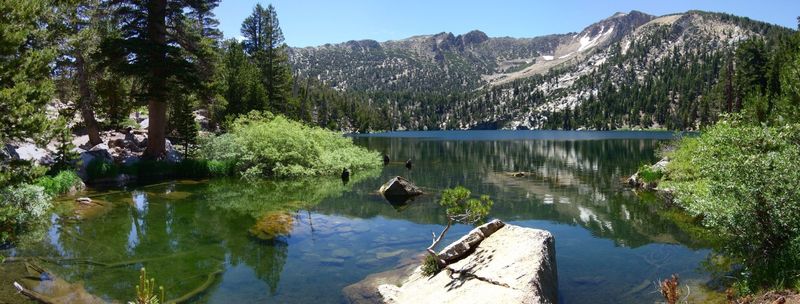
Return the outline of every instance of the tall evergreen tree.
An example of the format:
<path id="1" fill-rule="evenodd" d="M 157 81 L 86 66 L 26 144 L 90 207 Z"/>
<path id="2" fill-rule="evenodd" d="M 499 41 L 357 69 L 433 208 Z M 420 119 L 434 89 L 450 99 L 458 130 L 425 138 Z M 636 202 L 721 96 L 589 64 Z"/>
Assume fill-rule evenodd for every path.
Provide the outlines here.
<path id="1" fill-rule="evenodd" d="M 258 69 L 248 58 L 245 52 L 242 44 L 234 40 L 230 40 L 225 43 L 222 64 L 222 81 L 223 85 L 222 94 L 226 104 L 223 109 L 217 109 L 215 115 L 228 116 L 235 116 L 247 113 L 254 110 L 262 111 L 266 109 L 267 96 L 260 78 L 260 73 Z"/>
<path id="2" fill-rule="evenodd" d="M 197 9 L 199 3 L 207 3 L 206 7 L 214 7 L 219 0 L 194 1 L 194 6 L 190 6 L 187 1 L 171 0 L 111 0 L 110 4 L 116 16 L 120 19 L 122 26 L 122 36 L 116 39 L 111 39 L 108 43 L 108 50 L 121 50 L 133 59 L 120 64 L 120 70 L 141 78 L 146 85 L 144 96 L 147 102 L 149 115 L 148 142 L 145 155 L 154 158 L 162 158 L 165 153 L 165 141 L 167 123 L 168 95 L 167 90 L 177 86 L 196 87 L 198 80 L 198 60 L 191 60 L 201 54 L 199 48 L 195 47 L 200 36 L 192 34 L 184 28 L 189 13 Z"/>
<path id="3" fill-rule="evenodd" d="M 96 96 L 93 86 L 99 66 L 92 63 L 91 57 L 95 56 L 99 51 L 100 40 L 103 33 L 100 29 L 104 24 L 99 20 L 102 13 L 99 0 L 71 0 L 67 1 L 59 1 L 56 7 L 55 19 L 50 29 L 56 32 L 58 47 L 57 73 L 56 77 L 61 78 L 65 82 L 77 88 L 77 107 L 80 112 L 91 145 L 96 145 L 102 142 L 99 133 L 100 127 L 95 117 Z"/>
<path id="4" fill-rule="evenodd" d="M 53 89 L 50 64 L 55 54 L 47 43 L 43 25 L 49 3 L 41 0 L 29 1 L 0 1 L 0 114 L 0 144 L 15 138 L 36 138 L 43 134 L 48 125 L 48 120 L 43 110 L 52 97 Z"/>
<path id="5" fill-rule="evenodd" d="M 241 32 L 245 38 L 244 49 L 251 57 L 259 68 L 270 108 L 280 113 L 289 114 L 293 111 L 290 99 L 290 93 L 292 81 L 291 69 L 288 60 L 287 49 L 275 9 L 271 4 L 265 9 L 258 3 L 250 16 L 246 18 L 241 27 Z"/>

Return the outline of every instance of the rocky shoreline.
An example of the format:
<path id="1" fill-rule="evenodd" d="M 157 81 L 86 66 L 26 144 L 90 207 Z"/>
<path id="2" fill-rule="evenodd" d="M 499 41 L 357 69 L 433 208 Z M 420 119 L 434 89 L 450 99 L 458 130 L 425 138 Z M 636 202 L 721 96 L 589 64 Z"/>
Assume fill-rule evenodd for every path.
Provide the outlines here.
<path id="1" fill-rule="evenodd" d="M 432 276 L 425 276 L 417 263 L 408 262 L 390 271 L 371 275 L 359 282 L 344 288 L 343 292 L 348 302 L 356 304 L 379 303 L 558 303 L 558 284 L 554 242 L 554 237 L 547 231 L 504 224 L 499 219 L 478 227 L 440 252 L 440 256 L 451 257 L 450 262 L 444 269 Z"/>

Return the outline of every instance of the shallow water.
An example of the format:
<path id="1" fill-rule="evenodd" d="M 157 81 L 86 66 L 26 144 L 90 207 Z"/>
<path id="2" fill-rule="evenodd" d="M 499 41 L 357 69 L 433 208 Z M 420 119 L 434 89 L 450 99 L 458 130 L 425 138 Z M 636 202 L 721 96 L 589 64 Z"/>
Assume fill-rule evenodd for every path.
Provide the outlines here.
<path id="1" fill-rule="evenodd" d="M 550 230 L 555 236 L 561 302 L 566 303 L 650 303 L 661 300 L 652 282 L 678 272 L 684 283 L 705 282 L 709 276 L 698 267 L 710 252 L 674 224 L 656 214 L 656 209 L 622 186 L 621 180 L 643 163 L 655 162 L 654 150 L 673 135 L 666 132 L 454 131 L 450 132 L 403 132 L 355 137 L 358 144 L 389 155 L 394 161 L 380 170 L 354 173 L 348 185 L 331 178 L 296 181 L 249 183 L 237 180 L 214 180 L 206 182 L 177 182 L 98 193 L 92 198 L 114 205 L 104 213 L 77 222 L 64 215 L 55 215 L 39 241 L 30 241 L 2 253 L 14 256 L 40 256 L 61 259 L 57 262 L 42 262 L 44 266 L 69 282 L 81 282 L 89 292 L 109 300 L 132 300 L 140 266 L 167 289 L 167 298 L 177 298 L 210 281 L 212 285 L 193 301 L 207 303 L 343 303 L 342 288 L 376 272 L 385 271 L 421 251 L 430 243 L 430 231 L 439 231 L 446 220 L 435 202 L 440 190 L 462 184 L 477 194 L 489 194 L 495 202 L 490 216 L 521 226 Z M 429 193 L 404 206 L 392 206 L 374 192 L 383 182 L 396 175 L 406 176 Z M 264 240 L 251 236 L 250 229 L 260 221 L 277 238 Z M 447 241 L 454 240 L 471 228 L 459 224 L 448 234 Z M 412 159 L 415 167 L 409 172 L 404 166 L 405 159 Z M 527 177 L 513 177 L 508 172 L 527 171 Z"/>

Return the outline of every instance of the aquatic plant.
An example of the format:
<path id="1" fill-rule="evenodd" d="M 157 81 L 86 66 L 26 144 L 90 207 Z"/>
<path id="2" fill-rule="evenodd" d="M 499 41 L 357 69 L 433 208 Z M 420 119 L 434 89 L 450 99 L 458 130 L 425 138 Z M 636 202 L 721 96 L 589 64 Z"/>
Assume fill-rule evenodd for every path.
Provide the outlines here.
<path id="1" fill-rule="evenodd" d="M 664 280 L 659 283 L 659 290 L 661 294 L 665 299 L 668 304 L 674 304 L 678 302 L 680 293 L 679 286 L 679 280 L 677 274 L 673 274 L 670 278 Z"/>
<path id="2" fill-rule="evenodd" d="M 470 197 L 471 191 L 461 185 L 451 189 L 445 189 L 442 194 L 439 204 L 446 209 L 446 214 L 448 221 L 446 226 L 438 236 L 433 232 L 433 242 L 427 249 L 430 258 L 435 261 L 439 269 L 443 268 L 447 263 L 439 257 L 435 249 L 451 227 L 453 223 L 474 224 L 484 219 L 488 214 L 493 204 L 493 202 L 488 195 L 483 195 L 478 199 Z"/>
<path id="3" fill-rule="evenodd" d="M 157 289 L 160 291 L 160 297 L 156 294 L 155 285 L 155 279 L 151 278 L 148 280 L 145 267 L 140 270 L 140 281 L 138 285 L 136 285 L 136 299 L 133 301 L 129 301 L 128 304 L 155 304 L 164 303 L 165 293 L 163 286 L 161 286 Z"/>
<path id="4" fill-rule="evenodd" d="M 271 240 L 283 235 L 287 235 L 292 231 L 294 219 L 291 213 L 284 211 L 274 211 L 268 213 L 263 216 L 249 229 L 249 233 L 256 238 L 263 240 Z"/>

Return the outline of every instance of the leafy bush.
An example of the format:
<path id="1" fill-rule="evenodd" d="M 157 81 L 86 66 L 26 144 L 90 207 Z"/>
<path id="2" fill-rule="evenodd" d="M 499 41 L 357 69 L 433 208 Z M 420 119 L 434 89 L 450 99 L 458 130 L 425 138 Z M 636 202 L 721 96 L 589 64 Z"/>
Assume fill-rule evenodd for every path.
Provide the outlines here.
<path id="1" fill-rule="evenodd" d="M 48 171 L 47 167 L 36 165 L 30 161 L 22 160 L 3 160 L 0 153 L 0 187 L 2 187 L 24 183 L 30 183 L 43 175 Z"/>
<path id="2" fill-rule="evenodd" d="M 782 287 L 786 284 L 796 284 L 800 275 L 800 173 L 797 166 L 800 161 L 800 124 L 777 127 L 744 125 L 730 121 L 721 121 L 697 138 L 683 140 L 676 151 L 671 153 L 671 162 L 667 168 L 668 181 L 665 186 L 674 189 L 676 202 L 692 214 L 703 218 L 703 224 L 717 232 L 723 239 L 722 251 L 742 261 L 744 267 L 743 278 L 752 285 L 751 291 L 763 286 Z"/>
<path id="3" fill-rule="evenodd" d="M 207 162 L 207 165 L 209 176 L 216 177 L 231 176 L 235 175 L 235 170 L 233 162 L 220 161 L 216 161 L 212 160 Z"/>
<path id="4" fill-rule="evenodd" d="M 0 244 L 10 241 L 18 234 L 27 229 L 34 224 L 43 220 L 48 210 L 52 207 L 51 198 L 45 191 L 43 187 L 37 185 L 21 184 L 0 190 Z"/>
<path id="5" fill-rule="evenodd" d="M 36 180 L 36 185 L 43 187 L 46 193 L 50 195 L 58 195 L 66 193 L 73 189 L 79 190 L 82 186 L 82 182 L 79 176 L 73 171 L 62 171 L 54 176 L 44 176 Z"/>
<path id="6" fill-rule="evenodd" d="M 201 141 L 200 156 L 208 160 L 230 164 L 245 177 L 295 177 L 339 174 L 343 168 L 358 169 L 372 168 L 380 166 L 379 154 L 354 145 L 352 140 L 334 132 L 315 127 L 310 127 L 284 117 L 254 112 L 232 122 L 229 133 L 214 137 L 205 138 Z"/>

